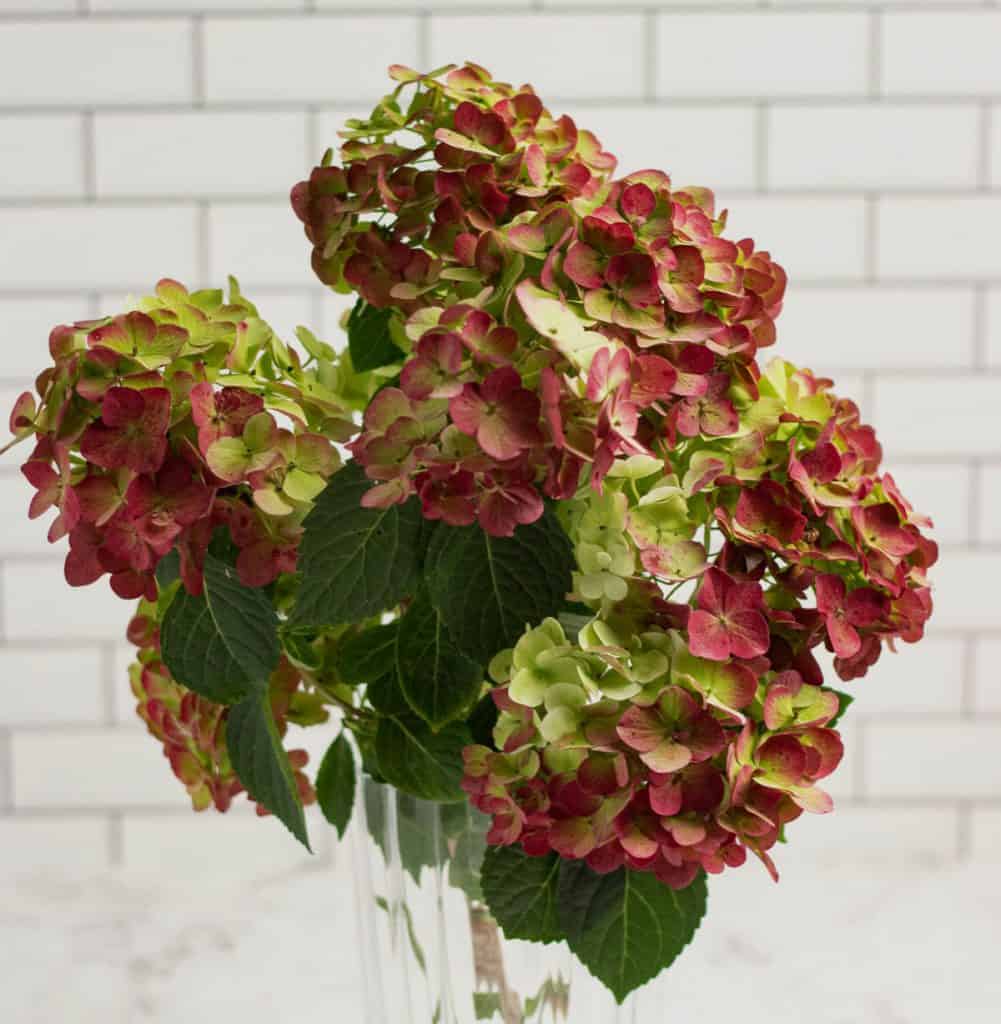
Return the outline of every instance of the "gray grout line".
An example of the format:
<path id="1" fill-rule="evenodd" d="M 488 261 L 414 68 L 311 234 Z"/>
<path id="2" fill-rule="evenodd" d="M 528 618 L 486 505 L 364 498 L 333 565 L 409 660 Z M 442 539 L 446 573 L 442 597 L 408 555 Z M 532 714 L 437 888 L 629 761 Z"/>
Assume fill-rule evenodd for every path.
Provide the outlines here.
<path id="1" fill-rule="evenodd" d="M 205 86 L 205 72 L 204 15 L 196 14 L 191 20 L 191 53 L 192 91 L 193 105 L 197 108 L 203 108 L 205 104 L 206 93 Z"/>
<path id="2" fill-rule="evenodd" d="M 643 14 L 643 87 L 644 99 L 651 104 L 655 103 L 657 99 L 658 67 L 658 22 L 656 12 L 652 10 L 645 10 Z"/>
<path id="3" fill-rule="evenodd" d="M 86 109 L 81 112 L 81 152 L 83 189 L 85 200 L 92 202 L 97 199 L 97 161 L 95 127 L 95 116 L 93 110 Z"/>
<path id="4" fill-rule="evenodd" d="M 882 95 L 882 80 L 883 14 L 881 9 L 871 11 L 868 19 L 867 86 L 869 98 L 877 101 Z"/>
<path id="5" fill-rule="evenodd" d="M 979 131 L 978 184 L 981 191 L 988 193 L 991 189 L 991 180 L 993 171 L 992 162 L 993 132 L 993 106 L 989 101 L 985 101 L 980 104 Z"/>

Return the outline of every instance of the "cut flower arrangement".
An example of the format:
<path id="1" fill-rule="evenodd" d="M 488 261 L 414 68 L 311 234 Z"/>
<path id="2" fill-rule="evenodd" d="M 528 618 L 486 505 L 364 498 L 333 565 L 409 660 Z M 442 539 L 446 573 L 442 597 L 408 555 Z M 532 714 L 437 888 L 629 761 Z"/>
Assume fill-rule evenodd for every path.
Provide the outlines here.
<path id="1" fill-rule="evenodd" d="M 620 999 L 664 969 L 690 940 L 706 909 L 706 877 L 757 859 L 776 878 L 775 853 L 799 815 L 833 809 L 822 783 L 843 758 L 837 723 L 852 698 L 825 685 L 814 651 L 826 646 L 841 680 L 861 678 L 889 645 L 918 641 L 932 609 L 927 574 L 938 552 L 881 461 L 876 434 L 822 376 L 758 354 L 774 344 L 787 275 L 752 239 L 731 240 L 709 189 L 676 186 L 658 169 L 615 176 L 616 161 L 593 134 L 548 111 L 530 87 L 512 88 L 472 63 L 423 75 L 394 65 L 395 88 L 365 120 L 348 121 L 342 146 L 291 191 L 319 279 L 338 293 L 357 293 L 341 352 L 299 327 L 295 345 L 278 337 L 238 289 L 190 291 L 170 278 L 125 313 L 53 328 L 50 365 L 12 411 L 14 439 L 34 442 L 22 472 L 36 490 L 30 516 L 55 511 L 48 539 L 69 541 L 64 575 L 73 587 L 101 581 L 138 606 L 127 630 L 139 652 L 130 674 L 138 711 L 197 810 L 225 810 L 243 793 L 308 845 L 303 806 L 315 802 L 342 833 L 355 803 L 358 772 L 422 800 L 472 805 L 486 826 L 482 868 L 466 884 L 509 938 L 562 942 Z M 309 726 L 334 717 L 344 725 L 313 777 L 304 750 L 285 748 L 288 725 Z"/>

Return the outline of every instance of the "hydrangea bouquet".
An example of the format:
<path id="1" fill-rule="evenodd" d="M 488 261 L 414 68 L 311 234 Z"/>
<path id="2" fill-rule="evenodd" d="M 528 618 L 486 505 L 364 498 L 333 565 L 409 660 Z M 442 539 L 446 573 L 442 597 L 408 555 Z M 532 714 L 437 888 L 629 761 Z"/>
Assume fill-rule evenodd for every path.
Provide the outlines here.
<path id="1" fill-rule="evenodd" d="M 338 165 L 330 153 L 290 194 L 320 280 L 340 294 L 357 293 L 340 351 L 299 327 L 294 345 L 278 337 L 238 289 L 190 291 L 169 278 L 127 312 L 53 329 L 50 365 L 14 408 L 11 430 L 34 445 L 22 471 L 37 491 L 29 515 L 55 511 L 48 538 L 67 541 L 66 581 L 80 587 L 108 577 L 116 595 L 139 602 L 127 634 L 139 650 L 130 678 L 140 714 L 196 809 L 226 810 L 242 792 L 308 844 L 303 806 L 315 802 L 342 832 L 355 802 L 357 756 L 365 776 L 427 801 L 471 802 L 490 828 L 475 891 L 508 937 L 566 943 L 619 1000 L 667 966 L 690 939 L 705 912 L 706 876 L 742 866 L 750 853 L 775 878 L 774 851 L 799 815 L 833 809 L 822 783 L 843 757 L 836 724 L 852 698 L 825 685 L 814 651 L 826 646 L 843 681 L 863 676 L 888 644 L 918 641 L 932 609 L 927 574 L 937 549 L 890 475 L 880 472 L 881 448 L 853 402 L 833 395 L 830 381 L 777 359 L 761 367 L 757 353 L 774 345 L 787 275 L 752 239 L 730 240 L 709 189 L 677 186 L 659 169 L 615 176 L 616 159 L 568 116 L 553 117 L 529 86 L 510 87 L 472 63 L 427 74 L 393 66 L 396 87 L 365 120 L 348 121 Z M 285 748 L 286 729 L 333 718 L 344 725 L 312 779 L 303 750 Z"/>

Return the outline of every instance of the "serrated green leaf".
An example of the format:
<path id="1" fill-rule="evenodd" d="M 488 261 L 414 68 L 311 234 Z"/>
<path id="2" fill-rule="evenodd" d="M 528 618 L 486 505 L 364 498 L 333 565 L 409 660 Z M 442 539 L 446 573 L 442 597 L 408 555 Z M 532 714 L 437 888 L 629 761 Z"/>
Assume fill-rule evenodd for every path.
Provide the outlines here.
<path id="1" fill-rule="evenodd" d="M 484 665 L 500 650 L 513 644 L 528 625 L 535 625 L 548 616 L 557 614 L 563 605 L 566 593 L 571 590 L 574 559 L 570 541 L 549 508 L 535 523 L 518 527 L 511 538 L 489 536 L 477 525 L 456 528 L 440 524 L 429 545 L 426 562 L 429 593 L 456 644 L 467 656 Z"/>
<path id="2" fill-rule="evenodd" d="M 226 719 L 226 740 L 228 752 L 235 772 L 251 798 L 262 805 L 279 819 L 306 848 L 310 849 L 304 814 L 290 763 L 273 718 L 267 692 L 252 694 L 231 708 Z"/>
<path id="3" fill-rule="evenodd" d="M 380 719 L 376 732 L 375 751 L 380 773 L 388 782 L 404 792 L 423 799 L 440 802 L 459 802 L 466 798 L 459 784 L 463 774 L 462 750 L 472 740 L 465 724 L 453 722 L 435 733 L 421 719 L 401 717 Z"/>
<path id="4" fill-rule="evenodd" d="M 278 664 L 280 649 L 277 633 L 278 619 L 272 602 L 264 590 L 241 585 L 234 568 L 209 553 L 205 558 L 203 595 L 195 597 L 182 588 L 178 591 L 165 615 L 161 631 L 162 655 L 165 664 L 176 679 L 198 694 L 218 703 L 235 703 L 252 693 L 265 691 L 271 674 Z"/>
<path id="5" fill-rule="evenodd" d="M 352 462 L 333 476 L 304 522 L 304 532 L 297 561 L 302 580 L 290 619 L 292 627 L 329 626 L 361 621 L 394 605 L 417 588 L 422 555 L 420 548 L 422 515 L 416 501 L 384 509 L 363 508 L 360 501 L 370 485 L 361 467 Z"/>
<path id="6" fill-rule="evenodd" d="M 392 310 L 375 308 L 360 298 L 353 308 L 347 322 L 348 345 L 352 363 L 356 372 L 366 372 L 397 362 L 404 358 L 404 354 L 392 341 L 389 326 Z"/>
<path id="7" fill-rule="evenodd" d="M 480 882 L 487 905 L 508 939 L 519 939 L 543 943 L 559 942 L 566 937 L 558 915 L 558 889 L 561 859 L 553 852 L 544 857 L 530 857 L 516 846 L 488 847 L 483 860 Z"/>
<path id="8" fill-rule="evenodd" d="M 672 963 L 690 941 L 705 914 L 707 895 L 705 875 L 701 872 L 688 888 L 676 892 L 651 873 L 622 868 L 609 874 L 598 875 L 582 861 L 562 861 L 557 895 L 558 915 L 571 949 L 592 974 L 611 991 L 620 1004 L 630 992 L 649 981 Z"/>
<path id="9" fill-rule="evenodd" d="M 357 781 L 354 754 L 343 731 L 330 745 L 321 763 L 316 779 L 317 800 L 326 820 L 335 827 L 339 836 L 343 838 L 353 810 Z"/>
<path id="10" fill-rule="evenodd" d="M 398 624 L 394 622 L 384 625 L 375 626 L 347 636 L 338 643 L 334 657 L 334 665 L 342 680 L 352 686 L 368 684 L 396 671 L 396 643 Z"/>
<path id="11" fill-rule="evenodd" d="M 483 673 L 479 664 L 466 657 L 453 642 L 438 612 L 422 590 L 399 621 L 397 635 L 396 664 L 401 692 L 414 712 L 435 729 L 463 715 L 478 696 L 482 685 Z"/>

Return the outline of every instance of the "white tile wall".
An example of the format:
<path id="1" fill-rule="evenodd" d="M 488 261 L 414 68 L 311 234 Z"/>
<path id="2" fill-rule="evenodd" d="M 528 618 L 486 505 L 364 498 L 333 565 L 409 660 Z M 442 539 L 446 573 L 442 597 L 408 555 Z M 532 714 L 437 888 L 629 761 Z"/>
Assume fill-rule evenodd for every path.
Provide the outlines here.
<path id="1" fill-rule="evenodd" d="M 517 84 L 531 81 L 542 95 L 558 99 L 639 99 L 645 91 L 644 49 L 648 27 L 641 15 L 584 13 L 566 17 L 558 14 L 470 16 L 465 15 L 432 17 L 430 25 L 430 64 L 436 67 L 445 63 L 473 59 L 489 68 L 499 79 Z"/>
<path id="2" fill-rule="evenodd" d="M 0 115 L 0 164 L 3 168 L 2 192 L 5 197 L 43 197 L 78 198 L 84 195 L 84 163 L 81 158 L 84 127 L 83 117 L 75 114 Z"/>
<path id="3" fill-rule="evenodd" d="M 846 686 L 859 697 L 845 731 L 849 757 L 829 788 L 839 797 L 842 818 L 797 823 L 804 842 L 831 856 L 932 860 L 964 854 L 1001 858 L 997 750 L 1001 705 L 1001 618 L 994 582 L 1001 566 L 1001 166 L 1001 14 L 962 0 L 773 0 L 770 11 L 751 1 L 613 5 L 609 0 L 452 0 L 356 2 L 342 0 L 0 0 L 0 398 L 5 408 L 41 365 L 51 324 L 110 311 L 166 273 L 201 285 L 232 271 L 280 327 L 309 322 L 332 336 L 349 300 L 317 290 L 300 227 L 287 209 L 287 191 L 334 138 L 343 119 L 388 90 L 384 67 L 394 61 L 424 67 L 469 57 L 513 82 L 532 81 L 555 108 L 598 133 L 626 171 L 661 165 L 677 184 L 709 184 L 731 210 L 730 231 L 751 236 L 788 268 L 791 284 L 776 351 L 829 374 L 875 418 L 893 472 L 920 509 L 934 515 L 943 552 L 931 638 L 883 659 L 870 678 Z M 121 635 L 129 611 L 102 586 L 74 592 L 63 583 L 60 553 L 44 544 L 45 523 L 27 521 L 16 459 L 6 459 L 0 474 L 0 865 L 19 869 L 40 860 L 65 867 L 68 848 L 85 868 L 117 860 L 169 876 L 196 868 L 205 827 L 222 850 L 251 849 L 258 867 L 300 863 L 281 831 L 242 816 L 223 826 L 183 815 L 184 796 L 133 715 Z"/>
<path id="4" fill-rule="evenodd" d="M 962 95 L 995 94 L 1001 91 L 1001 65 L 997 60 L 997 41 L 1001 34 L 1001 14 L 989 11 L 966 10 L 960 16 L 953 12 L 894 12 L 886 14 L 883 25 L 883 85 L 888 95 Z M 933 54 L 941 55 L 941 59 L 934 59 Z"/>
<path id="5" fill-rule="evenodd" d="M 796 12 L 727 13 L 724 26 L 720 14 L 662 14 L 657 21 L 658 62 L 656 83 L 658 97 L 690 96 L 764 97 L 862 95 L 867 87 L 867 17 L 860 13 Z"/>

